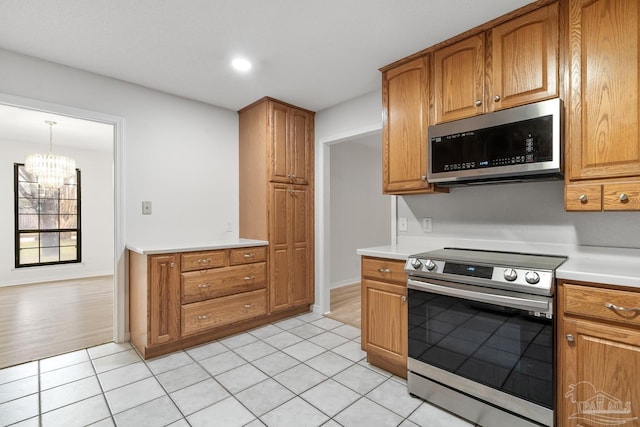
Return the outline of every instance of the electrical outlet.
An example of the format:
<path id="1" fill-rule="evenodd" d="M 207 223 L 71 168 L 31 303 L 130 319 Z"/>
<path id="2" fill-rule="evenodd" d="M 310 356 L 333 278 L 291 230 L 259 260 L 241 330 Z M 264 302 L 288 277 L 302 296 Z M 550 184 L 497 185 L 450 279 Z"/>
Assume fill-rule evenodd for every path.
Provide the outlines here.
<path id="1" fill-rule="evenodd" d="M 398 220 L 398 229 L 399 231 L 404 232 L 408 231 L 408 221 L 406 217 L 399 217 Z"/>
<path id="2" fill-rule="evenodd" d="M 152 202 L 150 201 L 142 201 L 142 214 L 145 215 L 151 215 L 152 211 Z"/>
<path id="3" fill-rule="evenodd" d="M 428 217 L 424 217 L 423 220 L 422 227 L 423 225 L 423 231 L 424 233 L 428 233 L 432 232 L 432 218 Z"/>

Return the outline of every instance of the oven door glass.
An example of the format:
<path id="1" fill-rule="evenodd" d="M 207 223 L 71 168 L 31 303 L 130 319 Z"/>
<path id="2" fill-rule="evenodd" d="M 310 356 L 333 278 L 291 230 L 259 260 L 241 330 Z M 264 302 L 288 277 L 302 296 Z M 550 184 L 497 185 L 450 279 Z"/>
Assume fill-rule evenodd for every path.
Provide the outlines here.
<path id="1" fill-rule="evenodd" d="M 435 367 L 548 408 L 553 409 L 554 388 L 553 369 L 553 323 L 551 318 L 528 311 L 473 301 L 457 297 L 446 296 L 409 288 L 409 335 L 408 345 L 409 357 Z"/>

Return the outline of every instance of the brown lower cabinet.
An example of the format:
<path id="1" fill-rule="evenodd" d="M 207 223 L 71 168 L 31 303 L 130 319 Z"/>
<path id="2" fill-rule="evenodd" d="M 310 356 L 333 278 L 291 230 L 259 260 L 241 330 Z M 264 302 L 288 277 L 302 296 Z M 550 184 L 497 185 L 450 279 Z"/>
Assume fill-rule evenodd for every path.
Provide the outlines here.
<path id="1" fill-rule="evenodd" d="M 148 358 L 209 341 L 301 312 L 308 311 L 308 305 L 272 314 L 268 311 L 267 246 L 204 251 L 145 255 L 129 251 L 130 320 L 131 342 L 143 357 Z"/>
<path id="2" fill-rule="evenodd" d="M 369 257 L 362 257 L 362 266 L 361 295 L 362 301 L 361 321 L 362 335 L 362 350 L 366 352 L 368 362 L 403 378 L 407 378 L 408 332 L 408 319 L 406 278 L 403 261 Z"/>
<path id="3" fill-rule="evenodd" d="M 558 288 L 558 394 L 558 413 L 556 425 L 564 427 L 594 427 L 606 425 L 640 426 L 640 292 L 594 284 L 569 281 L 560 281 Z"/>

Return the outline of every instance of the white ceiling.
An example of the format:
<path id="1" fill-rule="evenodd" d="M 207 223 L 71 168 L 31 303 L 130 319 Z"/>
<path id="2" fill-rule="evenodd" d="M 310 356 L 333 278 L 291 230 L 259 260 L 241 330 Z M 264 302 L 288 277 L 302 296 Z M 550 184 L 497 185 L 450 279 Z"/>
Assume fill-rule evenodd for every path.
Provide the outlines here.
<path id="1" fill-rule="evenodd" d="M 1 0 L 0 5 L 0 47 L 215 105 L 235 110 L 267 95 L 316 111 L 329 107 L 379 88 L 381 67 L 526 4 L 532 0 L 152 0 Z M 241 76 L 231 70 L 229 63 L 234 55 L 243 55 L 254 61 L 254 70 Z"/>
<path id="2" fill-rule="evenodd" d="M 44 121 L 55 121 L 56 124 L 52 128 L 53 153 L 61 153 L 55 149 L 65 146 L 77 149 L 95 151 L 109 151 L 113 149 L 114 134 L 113 125 L 91 121 L 40 111 L 26 109 L 0 104 L 0 142 L 5 141 L 12 143 L 42 144 L 44 152 L 49 152 L 49 125 Z"/>

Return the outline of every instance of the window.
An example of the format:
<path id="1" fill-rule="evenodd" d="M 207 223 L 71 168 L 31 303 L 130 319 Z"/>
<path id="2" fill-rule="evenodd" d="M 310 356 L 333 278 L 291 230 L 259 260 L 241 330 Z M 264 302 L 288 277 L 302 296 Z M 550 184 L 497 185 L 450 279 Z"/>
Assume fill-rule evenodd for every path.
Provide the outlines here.
<path id="1" fill-rule="evenodd" d="M 39 186 L 36 179 L 29 174 L 22 164 L 15 163 L 14 168 L 15 221 L 15 268 L 24 267 L 81 262 L 80 179 L 80 171 L 76 168 L 76 175 L 68 179 L 60 189 L 44 189 Z"/>

